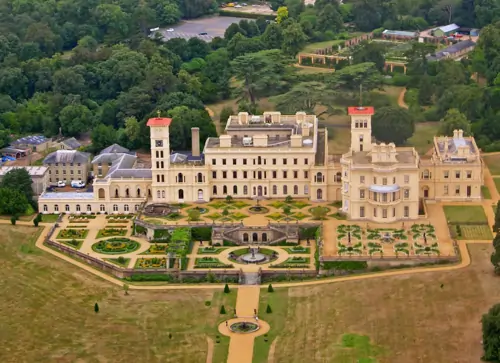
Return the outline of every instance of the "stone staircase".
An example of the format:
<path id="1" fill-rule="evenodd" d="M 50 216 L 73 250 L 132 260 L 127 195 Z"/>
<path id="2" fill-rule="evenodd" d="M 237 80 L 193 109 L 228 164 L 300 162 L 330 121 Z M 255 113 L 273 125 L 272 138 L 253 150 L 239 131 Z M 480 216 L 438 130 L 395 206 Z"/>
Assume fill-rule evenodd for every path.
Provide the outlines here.
<path id="1" fill-rule="evenodd" d="M 243 271 L 242 276 L 240 283 L 242 285 L 260 285 L 261 281 L 261 277 L 259 272 L 244 272 Z"/>

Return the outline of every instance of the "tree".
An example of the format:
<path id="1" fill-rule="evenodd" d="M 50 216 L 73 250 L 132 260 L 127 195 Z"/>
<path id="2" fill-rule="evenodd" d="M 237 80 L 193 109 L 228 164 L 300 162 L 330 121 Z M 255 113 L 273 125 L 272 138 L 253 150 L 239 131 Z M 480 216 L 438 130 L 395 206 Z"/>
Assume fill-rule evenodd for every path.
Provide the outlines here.
<path id="1" fill-rule="evenodd" d="M 12 225 L 16 225 L 17 217 L 18 216 L 13 215 L 12 217 L 11 215 L 10 221 Z"/>
<path id="2" fill-rule="evenodd" d="M 415 121 L 413 115 L 408 110 L 397 107 L 390 106 L 381 108 L 376 112 L 372 119 L 372 131 L 377 140 L 387 143 L 393 142 L 397 145 L 401 145 L 405 143 L 407 139 L 413 135 L 415 128 Z"/>
<path id="3" fill-rule="evenodd" d="M 329 89 L 324 83 L 318 82 L 301 82 L 296 85 L 288 92 L 271 98 L 272 102 L 276 104 L 276 109 L 285 114 L 294 114 L 298 111 L 303 111 L 309 114 L 315 113 L 316 106 L 320 105 L 325 106 L 329 109 L 332 101 L 336 94 L 336 92 Z"/>
<path id="4" fill-rule="evenodd" d="M 188 211 L 188 217 L 190 221 L 198 221 L 200 218 L 201 213 L 200 212 L 198 209 L 192 209 Z"/>
<path id="5" fill-rule="evenodd" d="M 99 306 L 97 302 L 96 302 L 94 306 L 94 310 L 96 314 L 97 313 L 99 312 Z"/>
<path id="6" fill-rule="evenodd" d="M 224 289 L 224 293 L 230 293 L 230 290 L 228 285 L 226 282 Z"/>
<path id="7" fill-rule="evenodd" d="M 312 213 L 313 219 L 316 220 L 324 220 L 326 216 L 327 212 L 327 209 L 321 206 L 316 206 L 318 207 L 313 208 Z"/>
<path id="8" fill-rule="evenodd" d="M 268 288 L 268 292 L 272 293 L 273 291 L 274 293 L 274 289 L 271 283 L 270 285 L 269 283 Z"/>
<path id="9" fill-rule="evenodd" d="M 140 133 L 140 127 L 139 123 L 135 117 L 127 117 L 125 120 L 125 133 L 128 139 L 132 142 L 133 142 L 139 139 Z"/>
<path id="10" fill-rule="evenodd" d="M 268 314 L 272 313 L 272 309 L 270 305 L 268 304 L 266 308 L 266 313 Z"/>
<path id="11" fill-rule="evenodd" d="M 4 188 L 13 191 L 18 191 L 20 195 L 25 196 L 27 203 L 32 203 L 33 199 L 32 179 L 27 170 L 23 168 L 17 168 L 9 171 L 5 174 L 0 184 L 0 188 Z M 22 212 L 24 213 L 26 209 L 25 207 Z"/>
<path id="12" fill-rule="evenodd" d="M 496 304 L 490 309 L 488 313 L 483 315 L 482 320 L 483 344 L 484 356 L 481 358 L 486 361 L 493 361 L 495 362 L 500 360 L 500 338 L 499 340 L 500 332 L 500 304 Z"/>
<path id="13" fill-rule="evenodd" d="M 286 204 L 283 208 L 283 213 L 286 215 L 290 215 L 291 213 L 291 207 L 287 205 Z"/>
<path id="14" fill-rule="evenodd" d="M 342 16 L 336 8 L 332 4 L 328 4 L 319 12 L 318 17 L 317 29 L 324 32 L 324 31 L 331 30 L 335 32 L 339 32 L 343 27 L 343 21 Z"/>
<path id="15" fill-rule="evenodd" d="M 352 55 L 354 64 L 358 64 L 363 63 L 370 62 L 374 63 L 377 69 L 382 72 L 384 68 L 385 62 L 384 52 L 385 52 L 384 46 L 376 42 L 366 42 L 356 47 Z"/>
<path id="16" fill-rule="evenodd" d="M 129 285 L 127 284 L 123 284 L 124 295 L 128 295 L 129 294 L 128 290 L 129 292 Z"/>
<path id="17" fill-rule="evenodd" d="M 289 16 L 289 17 L 294 18 L 298 18 L 301 13 L 305 10 L 305 5 L 303 1 L 301 0 L 285 0 L 285 4 L 288 10 Z"/>
<path id="18" fill-rule="evenodd" d="M 224 39 L 227 39 L 225 40 L 230 41 L 236 34 L 240 34 L 244 36 L 246 36 L 246 34 L 243 29 L 241 29 L 239 25 L 237 23 L 233 23 L 227 28 L 226 29 L 224 35 Z"/>
<path id="19" fill-rule="evenodd" d="M 222 315 L 226 314 L 226 311 L 224 305 L 221 305 L 220 310 L 220 314 Z"/>
<path id="20" fill-rule="evenodd" d="M 500 247 L 498 247 L 498 244 L 496 236 L 494 242 L 495 244 L 496 242 L 497 246 L 491 256 L 490 259 L 491 262 L 494 267 L 494 272 L 496 275 L 500 275 Z"/>
<path id="21" fill-rule="evenodd" d="M 432 104 L 432 99 L 434 91 L 434 87 L 430 78 L 428 75 L 424 75 L 421 79 L 420 82 L 420 86 L 418 92 L 418 101 L 419 105 L 423 105 L 423 106 Z"/>
<path id="22" fill-rule="evenodd" d="M 228 208 L 224 208 L 222 212 L 222 216 L 226 216 L 225 217 L 229 215 L 229 211 Z"/>
<path id="23" fill-rule="evenodd" d="M 68 105 L 62 109 L 59 115 L 59 119 L 61 126 L 63 134 L 69 136 L 78 136 L 82 133 L 88 130 L 92 122 L 92 112 L 86 106 L 79 104 L 74 105 Z"/>
<path id="24" fill-rule="evenodd" d="M 58 93 L 65 94 L 82 94 L 85 89 L 85 80 L 83 76 L 73 68 L 67 68 L 65 69 L 61 69 L 55 72 L 52 77 L 53 85 L 53 90 Z"/>
<path id="25" fill-rule="evenodd" d="M 495 222 L 493 228 L 494 231 L 497 232 L 500 230 L 500 201 L 498 201 L 495 215 Z"/>
<path id="26" fill-rule="evenodd" d="M 297 23 L 293 23 L 287 27 L 283 31 L 283 38 L 282 49 L 284 53 L 291 56 L 295 56 L 304 46 L 308 39 L 307 35 L 303 31 L 301 25 Z"/>
<path id="27" fill-rule="evenodd" d="M 361 84 L 364 91 L 374 90 L 372 89 L 380 88 L 383 80 L 382 76 L 376 68 L 375 64 L 371 62 L 367 62 L 345 67 L 337 71 L 325 78 L 327 85 L 332 89 L 346 92 L 350 92 L 352 97 L 358 97 Z"/>
<path id="28" fill-rule="evenodd" d="M 261 39 L 267 49 L 280 49 L 283 41 L 282 29 L 279 24 L 275 23 L 270 23 L 267 27 L 264 33 L 262 34 Z"/>
<path id="29" fill-rule="evenodd" d="M 280 24 L 285 20 L 288 19 L 288 8 L 283 6 L 278 8 L 277 13 L 276 21 L 279 25 Z"/>
<path id="30" fill-rule="evenodd" d="M 231 203 L 233 201 L 233 197 L 231 195 L 227 195 L 226 198 L 225 197 L 227 203 Z"/>
<path id="31" fill-rule="evenodd" d="M 465 135 L 470 135 L 471 130 L 470 123 L 467 119 L 465 115 L 461 113 L 456 109 L 449 109 L 444 118 L 440 122 L 440 126 L 439 133 L 442 135 L 452 136 L 454 130 L 463 130 Z"/>
<path id="32" fill-rule="evenodd" d="M 221 110 L 219 120 L 221 126 L 225 127 L 226 124 L 229 119 L 230 116 L 235 114 L 231 106 L 226 106 Z"/>
<path id="33" fill-rule="evenodd" d="M 91 131 L 92 148 L 93 151 L 98 152 L 103 149 L 113 144 L 117 141 L 116 131 L 114 130 L 112 126 L 108 126 L 100 124 Z"/>

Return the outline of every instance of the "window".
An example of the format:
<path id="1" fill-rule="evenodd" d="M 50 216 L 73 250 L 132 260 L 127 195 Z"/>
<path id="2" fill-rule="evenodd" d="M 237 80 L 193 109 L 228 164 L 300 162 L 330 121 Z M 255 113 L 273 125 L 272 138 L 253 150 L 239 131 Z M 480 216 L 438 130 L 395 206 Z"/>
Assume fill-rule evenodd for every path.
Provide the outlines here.
<path id="1" fill-rule="evenodd" d="M 212 159 L 212 165 L 216 165 L 216 159 Z"/>
<path id="2" fill-rule="evenodd" d="M 127 212 L 129 211 L 129 206 L 130 205 L 126 204 L 124 206 L 124 211 Z"/>
<path id="3" fill-rule="evenodd" d="M 460 179 L 460 171 L 455 171 L 455 177 L 456 179 Z"/>
<path id="4" fill-rule="evenodd" d="M 243 194 L 246 195 L 248 194 L 248 186 L 244 185 L 246 186 L 243 186 Z"/>
<path id="5" fill-rule="evenodd" d="M 396 217 L 396 208 L 391 209 L 393 210 L 393 217 Z"/>
<path id="6" fill-rule="evenodd" d="M 65 167 L 66 165 L 66 163 L 62 163 L 62 166 Z"/>
<path id="7" fill-rule="evenodd" d="M 430 179 L 430 174 L 429 169 L 428 171 L 427 169 L 423 171 L 422 176 L 423 179 Z"/>
<path id="8" fill-rule="evenodd" d="M 226 165 L 226 159 L 222 159 L 222 165 Z"/>
<path id="9" fill-rule="evenodd" d="M 70 170 L 70 174 L 73 175 L 74 171 L 72 170 Z"/>
<path id="10" fill-rule="evenodd" d="M 387 193 L 382 193 L 382 202 L 387 202 Z"/>
<path id="11" fill-rule="evenodd" d="M 361 206 L 360 209 L 360 217 L 363 218 L 365 217 L 365 207 Z"/>
<path id="12" fill-rule="evenodd" d="M 159 151 L 156 151 L 155 156 L 156 154 L 156 158 L 159 158 Z"/>
<path id="13" fill-rule="evenodd" d="M 76 207 L 76 211 L 79 212 L 81 211 L 81 208 L 79 204 L 77 204 Z"/>
<path id="14" fill-rule="evenodd" d="M 237 165 L 237 159 L 232 159 L 233 163 L 233 165 Z"/>
<path id="15" fill-rule="evenodd" d="M 261 156 L 258 156 L 258 162 L 257 160 L 258 165 L 261 165 L 262 164 L 262 160 Z"/>
<path id="16" fill-rule="evenodd" d="M 364 184 L 365 182 L 365 176 L 360 176 L 360 184 Z"/>
<path id="17" fill-rule="evenodd" d="M 298 164 L 298 160 L 299 159 L 295 158 L 293 160 L 294 165 L 297 165 Z"/>
<path id="18" fill-rule="evenodd" d="M 387 185 L 387 178 L 383 178 L 382 180 L 382 184 L 385 185 Z"/>
<path id="19" fill-rule="evenodd" d="M 156 164 L 156 168 L 160 168 L 160 164 L 157 160 Z"/>
<path id="20" fill-rule="evenodd" d="M 299 191 L 299 189 L 297 185 L 294 185 L 293 189 L 294 195 L 298 195 Z"/>
<path id="21" fill-rule="evenodd" d="M 307 195 L 309 194 L 309 187 L 308 185 L 304 185 L 304 194 Z"/>
<path id="22" fill-rule="evenodd" d="M 471 179 L 472 177 L 472 171 L 467 171 L 466 174 L 467 179 Z"/>
<path id="23" fill-rule="evenodd" d="M 283 178 L 286 179 L 287 177 L 287 171 L 283 171 Z"/>
<path id="24" fill-rule="evenodd" d="M 165 162 L 161 161 L 161 168 L 164 168 L 164 163 Z"/>
<path id="25" fill-rule="evenodd" d="M 165 196 L 165 190 L 162 190 L 161 195 L 162 193 L 162 197 L 164 200 Z"/>
<path id="26" fill-rule="evenodd" d="M 293 171 L 294 178 L 297 179 L 298 177 L 298 171 Z"/>
<path id="27" fill-rule="evenodd" d="M 243 178 L 246 179 L 248 178 L 248 174 L 247 171 L 243 171 Z"/>
<path id="28" fill-rule="evenodd" d="M 446 185 L 444 186 L 444 190 L 443 194 L 445 195 L 448 195 L 449 194 L 449 190 L 448 185 Z"/>
<path id="29" fill-rule="evenodd" d="M 55 163 L 56 168 L 59 164 L 57 163 Z M 100 163 L 99 162 L 99 164 L 100 164 Z"/>
<path id="30" fill-rule="evenodd" d="M 225 180 L 227 177 L 227 171 L 223 171 L 222 174 L 222 176 Z"/>
<path id="31" fill-rule="evenodd" d="M 88 204 L 86 208 L 87 208 L 87 212 L 91 212 L 92 210 L 92 208 L 90 204 Z"/>
<path id="32" fill-rule="evenodd" d="M 273 178 L 277 178 L 277 171 L 272 171 L 272 176 Z"/>
<path id="33" fill-rule="evenodd" d="M 308 179 L 308 171 L 304 171 L 304 178 L 307 179 Z"/>
<path id="34" fill-rule="evenodd" d="M 157 195 L 158 200 L 161 196 L 161 193 L 158 189 L 157 194 Z"/>
<path id="35" fill-rule="evenodd" d="M 163 141 L 161 140 L 156 140 L 155 145 L 156 143 L 156 147 L 163 147 Z"/>
<path id="36" fill-rule="evenodd" d="M 54 204 L 54 211 L 56 212 L 60 211 L 59 210 L 57 203 L 55 206 Z"/>
<path id="37" fill-rule="evenodd" d="M 449 178 L 449 171 L 444 171 L 444 178 L 447 179 Z"/>
<path id="38" fill-rule="evenodd" d="M 234 179 L 237 179 L 237 171 L 233 171 L 232 174 Z"/>
<path id="39" fill-rule="evenodd" d="M 203 181 L 203 175 L 202 173 L 198 173 L 197 176 L 197 181 L 198 183 L 202 183 Z"/>
<path id="40" fill-rule="evenodd" d="M 78 170 L 78 175 L 81 175 L 81 170 Z"/>
<path id="41" fill-rule="evenodd" d="M 321 183 L 325 180 L 323 180 L 323 176 L 321 172 L 318 172 L 316 175 L 315 179 L 316 179 L 315 181 L 319 183 Z"/>
<path id="42" fill-rule="evenodd" d="M 375 177 L 373 177 L 373 184 L 377 184 L 377 178 Z"/>
<path id="43" fill-rule="evenodd" d="M 404 198 L 407 199 L 409 198 L 409 189 L 404 189 Z"/>
<path id="44" fill-rule="evenodd" d="M 66 170 L 63 170 L 63 174 L 66 175 Z"/>
<path id="45" fill-rule="evenodd" d="M 272 160 L 272 164 L 275 165 L 276 165 L 276 160 L 274 157 Z"/>
<path id="46" fill-rule="evenodd" d="M 116 212 L 118 211 L 118 205 L 114 204 L 113 207 L 113 211 Z"/>
<path id="47" fill-rule="evenodd" d="M 374 208 L 373 211 L 373 216 L 376 217 L 377 217 L 377 208 Z"/>
<path id="48" fill-rule="evenodd" d="M 184 198 L 184 193 L 183 189 L 179 189 L 178 194 L 178 198 L 179 200 L 183 200 Z"/>
<path id="49" fill-rule="evenodd" d="M 382 209 L 382 218 L 387 218 L 387 209 L 383 208 L 385 209 Z"/>
<path id="50" fill-rule="evenodd" d="M 213 186 L 213 190 L 212 193 L 213 195 L 217 195 L 217 187 L 215 186 Z"/>
<path id="51" fill-rule="evenodd" d="M 283 165 L 287 165 L 287 160 L 285 157 L 283 160 Z"/>
<path id="52" fill-rule="evenodd" d="M 223 193 L 224 195 L 227 194 L 227 187 L 225 184 L 223 187 Z"/>
<path id="53" fill-rule="evenodd" d="M 65 205 L 65 211 L 68 212 L 70 211 L 70 206 L 69 205 Z"/>
<path id="54" fill-rule="evenodd" d="M 360 199 L 364 199 L 365 197 L 365 191 L 364 189 L 360 189 Z"/>
<path id="55" fill-rule="evenodd" d="M 164 152 L 162 151 L 160 151 L 160 157 L 163 158 L 164 156 Z"/>
<path id="56" fill-rule="evenodd" d="M 396 184 L 396 177 L 393 177 L 393 184 Z"/>
<path id="57" fill-rule="evenodd" d="M 243 165 L 247 165 L 247 159 L 245 159 L 247 158 L 243 159 Z"/>
<path id="58" fill-rule="evenodd" d="M 272 186 L 272 191 L 273 195 L 276 195 L 277 193 L 277 186 L 275 185 Z"/>
<path id="59" fill-rule="evenodd" d="M 407 218 L 409 217 L 409 208 L 408 206 L 404 206 L 404 217 Z"/>
<path id="60" fill-rule="evenodd" d="M 55 174 L 58 175 L 59 173 L 58 169 L 57 171 L 56 169 Z"/>
<path id="61" fill-rule="evenodd" d="M 105 212 L 105 205 L 101 204 L 100 207 L 100 212 Z"/>
<path id="62" fill-rule="evenodd" d="M 287 186 L 285 184 L 283 187 L 283 194 L 286 195 L 288 194 Z"/>
<path id="63" fill-rule="evenodd" d="M 139 210 L 139 205 L 137 204 L 135 205 L 134 206 L 134 210 L 137 211 Z"/>
<path id="64" fill-rule="evenodd" d="M 47 205 L 43 205 L 43 211 L 46 212 L 48 211 L 48 206 Z"/>
<path id="65" fill-rule="evenodd" d="M 455 188 L 455 195 L 458 196 L 460 195 L 460 186 L 457 185 Z"/>
<path id="66" fill-rule="evenodd" d="M 308 165 L 308 158 L 305 158 L 304 160 L 304 164 L 307 165 Z"/>
<path id="67" fill-rule="evenodd" d="M 409 178 L 410 180 L 409 175 L 404 175 L 404 183 L 407 184 L 409 183 Z"/>
<path id="68" fill-rule="evenodd" d="M 233 187 L 233 193 L 235 196 L 238 192 L 237 187 L 235 184 Z"/>
<path id="69" fill-rule="evenodd" d="M 216 171 L 212 171 L 212 178 L 215 179 L 217 178 L 217 172 Z"/>

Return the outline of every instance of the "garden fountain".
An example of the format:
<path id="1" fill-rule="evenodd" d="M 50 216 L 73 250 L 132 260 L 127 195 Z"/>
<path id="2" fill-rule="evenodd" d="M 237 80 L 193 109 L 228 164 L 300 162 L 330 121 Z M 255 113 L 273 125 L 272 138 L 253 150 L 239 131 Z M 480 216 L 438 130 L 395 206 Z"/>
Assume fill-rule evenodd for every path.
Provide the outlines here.
<path id="1" fill-rule="evenodd" d="M 248 322 L 244 321 L 242 322 L 237 322 L 230 325 L 230 330 L 235 333 L 242 333 L 242 334 L 255 332 L 256 331 L 260 328 L 258 324 L 253 322 Z"/>
<path id="2" fill-rule="evenodd" d="M 241 256 L 241 260 L 247 263 L 259 263 L 265 261 L 267 256 L 266 255 L 259 252 L 255 252 L 256 248 L 250 248 L 250 253 Z"/>
<path id="3" fill-rule="evenodd" d="M 239 255 L 237 251 L 230 252 L 228 257 L 231 261 L 244 264 L 255 264 L 272 262 L 278 258 L 278 253 L 269 249 L 264 249 L 260 250 L 260 247 L 255 248 L 249 247 L 248 252 L 241 255 Z"/>

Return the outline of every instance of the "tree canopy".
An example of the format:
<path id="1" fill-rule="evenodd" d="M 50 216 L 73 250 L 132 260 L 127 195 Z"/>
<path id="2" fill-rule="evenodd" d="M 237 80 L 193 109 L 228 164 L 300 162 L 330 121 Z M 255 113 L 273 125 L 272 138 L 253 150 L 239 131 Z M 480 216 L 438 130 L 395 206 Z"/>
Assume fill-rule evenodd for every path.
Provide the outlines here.
<path id="1" fill-rule="evenodd" d="M 378 141 L 388 143 L 392 142 L 397 145 L 401 145 L 405 143 L 407 139 L 413 135 L 415 128 L 415 121 L 413 115 L 408 110 L 398 107 L 385 107 L 378 109 L 374 116 L 372 118 L 372 133 Z"/>

